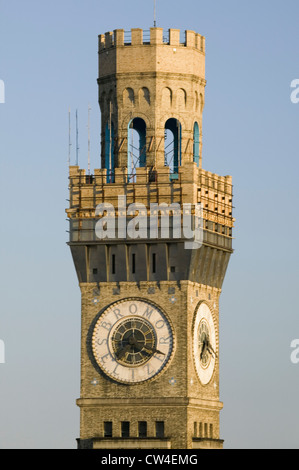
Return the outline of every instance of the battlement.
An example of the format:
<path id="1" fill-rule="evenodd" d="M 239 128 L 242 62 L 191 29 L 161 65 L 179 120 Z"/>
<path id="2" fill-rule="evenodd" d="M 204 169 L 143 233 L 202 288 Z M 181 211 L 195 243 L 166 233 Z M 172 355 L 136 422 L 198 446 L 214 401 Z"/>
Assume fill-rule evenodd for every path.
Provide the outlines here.
<path id="1" fill-rule="evenodd" d="M 199 34 L 189 30 L 183 31 L 176 29 L 150 28 L 150 30 L 144 30 L 137 28 L 132 28 L 129 32 L 122 29 L 119 29 L 99 35 L 99 53 L 115 47 L 139 46 L 143 45 L 148 46 L 166 45 L 174 47 L 184 47 L 196 49 L 204 54 L 205 52 L 205 37 Z"/>

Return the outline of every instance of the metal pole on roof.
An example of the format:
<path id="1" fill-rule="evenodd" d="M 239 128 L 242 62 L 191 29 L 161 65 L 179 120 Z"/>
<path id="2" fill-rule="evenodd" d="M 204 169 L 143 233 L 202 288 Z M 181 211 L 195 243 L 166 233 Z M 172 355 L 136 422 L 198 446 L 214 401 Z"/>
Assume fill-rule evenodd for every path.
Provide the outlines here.
<path id="1" fill-rule="evenodd" d="M 154 0 L 154 27 L 156 27 L 156 0 Z"/>
<path id="2" fill-rule="evenodd" d="M 89 104 L 88 109 L 88 175 L 90 175 L 90 112 L 91 108 Z"/>
<path id="3" fill-rule="evenodd" d="M 76 166 L 78 166 L 79 147 L 78 140 L 78 112 L 76 109 Z"/>
<path id="4" fill-rule="evenodd" d="M 69 117 L 69 137 L 68 154 L 68 164 L 70 167 L 71 151 L 71 112 L 69 107 L 68 119 Z"/>
<path id="5" fill-rule="evenodd" d="M 109 105 L 109 171 L 110 173 L 109 178 L 109 182 L 112 182 L 112 103 L 110 100 Z"/>

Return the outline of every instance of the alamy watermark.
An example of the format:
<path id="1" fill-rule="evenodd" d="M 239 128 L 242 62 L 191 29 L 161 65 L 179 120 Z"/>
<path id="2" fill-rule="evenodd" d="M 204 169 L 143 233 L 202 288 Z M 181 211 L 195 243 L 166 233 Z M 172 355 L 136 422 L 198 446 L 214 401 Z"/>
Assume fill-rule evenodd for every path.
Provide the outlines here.
<path id="1" fill-rule="evenodd" d="M 290 87 L 294 89 L 291 93 L 290 98 L 292 103 L 294 104 L 298 104 L 299 102 L 299 79 L 294 79 L 291 83 Z"/>
<path id="2" fill-rule="evenodd" d="M 0 340 L 0 364 L 4 364 L 5 362 L 5 345 L 3 340 Z"/>
<path id="3" fill-rule="evenodd" d="M 294 364 L 298 364 L 299 362 L 299 339 L 296 339 L 292 341 L 290 346 L 292 350 L 290 358 L 292 363 Z"/>
<path id="4" fill-rule="evenodd" d="M 5 86 L 4 81 L 0 79 L 0 104 L 4 104 L 5 102 Z"/>
<path id="5" fill-rule="evenodd" d="M 166 204 L 168 203 L 151 203 L 149 210 L 144 204 L 136 202 L 131 204 L 127 207 L 125 195 L 118 195 L 118 207 L 116 208 L 110 203 L 105 203 L 99 204 L 96 208 L 95 214 L 99 219 L 95 226 L 95 231 L 97 239 L 130 239 L 134 240 L 139 239 L 180 239 L 189 240 L 184 242 L 185 249 L 197 249 L 202 246 L 203 238 L 203 223 L 202 208 L 200 204 L 194 204 L 184 203 L 182 208 L 179 203 Z"/>
<path id="6" fill-rule="evenodd" d="M 5 362 L 5 345 L 4 341 L 0 339 L 0 364 L 4 364 Z M 4 104 L 5 102 L 5 86 L 4 81 L 0 79 L 0 104 Z"/>
<path id="7" fill-rule="evenodd" d="M 299 364 L 299 339 L 293 339 L 290 346 L 292 350 L 290 357 L 291 362 L 294 364 Z M 290 85 L 293 90 L 291 93 L 290 98 L 292 103 L 294 104 L 298 104 L 299 102 L 299 79 L 296 79 L 292 80 L 291 85 Z"/>

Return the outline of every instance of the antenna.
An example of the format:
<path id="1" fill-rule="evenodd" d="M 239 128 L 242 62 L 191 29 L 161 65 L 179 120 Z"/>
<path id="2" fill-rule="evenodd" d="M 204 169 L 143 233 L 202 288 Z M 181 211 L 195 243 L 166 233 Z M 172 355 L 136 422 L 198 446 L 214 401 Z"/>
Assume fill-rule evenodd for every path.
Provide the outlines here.
<path id="1" fill-rule="evenodd" d="M 156 0 L 154 0 L 154 27 L 156 27 Z"/>
<path id="2" fill-rule="evenodd" d="M 88 173 L 90 176 L 90 112 L 91 108 L 89 104 L 88 109 Z"/>
<path id="3" fill-rule="evenodd" d="M 69 107 L 69 143 L 68 160 L 68 164 L 70 167 L 71 155 L 71 144 L 72 146 L 71 141 L 71 111 Z"/>
<path id="4" fill-rule="evenodd" d="M 109 178 L 109 182 L 112 182 L 112 103 L 110 100 L 109 107 L 109 169 L 110 173 Z"/>
<path id="5" fill-rule="evenodd" d="M 79 149 L 78 140 L 78 113 L 76 109 L 76 166 L 78 166 Z"/>

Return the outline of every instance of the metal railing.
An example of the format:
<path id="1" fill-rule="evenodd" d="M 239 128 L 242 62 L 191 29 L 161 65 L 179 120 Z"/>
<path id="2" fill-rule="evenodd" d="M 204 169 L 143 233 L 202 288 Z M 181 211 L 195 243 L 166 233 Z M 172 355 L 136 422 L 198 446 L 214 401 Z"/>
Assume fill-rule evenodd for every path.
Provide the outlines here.
<path id="1" fill-rule="evenodd" d="M 129 31 L 125 31 L 124 34 L 124 44 L 127 45 L 131 45 L 132 38 L 132 34 L 130 29 Z"/>

